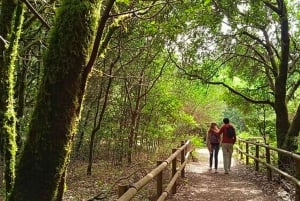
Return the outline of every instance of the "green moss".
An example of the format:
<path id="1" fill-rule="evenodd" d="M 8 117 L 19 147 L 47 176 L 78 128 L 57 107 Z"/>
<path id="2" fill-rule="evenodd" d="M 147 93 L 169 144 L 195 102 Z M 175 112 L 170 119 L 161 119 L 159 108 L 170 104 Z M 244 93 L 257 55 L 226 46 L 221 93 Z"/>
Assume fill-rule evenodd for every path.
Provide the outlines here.
<path id="1" fill-rule="evenodd" d="M 58 191 L 59 183 L 62 178 L 68 162 L 68 158 L 71 150 L 73 137 L 77 126 L 83 93 L 81 87 L 84 83 L 82 75 L 90 55 L 94 40 L 100 12 L 100 1 L 96 2 L 75 0 L 65 0 L 59 8 L 55 26 L 51 32 L 48 51 L 44 58 L 44 66 L 43 79 L 39 91 L 37 103 L 31 120 L 28 137 L 17 170 L 15 185 L 10 200 L 28 200 L 32 201 L 41 200 L 55 200 L 59 194 Z M 30 188 L 24 188 L 24 186 L 30 186 Z"/>
<path id="2" fill-rule="evenodd" d="M 94 40 L 96 28 L 98 24 L 98 20 L 99 14 L 99 10 L 94 9 L 94 7 L 99 7 L 98 3 L 96 5 L 87 1 L 78 1 L 80 0 L 73 1 L 67 0 L 58 12 L 57 21 L 58 26 L 52 31 L 50 42 L 51 47 L 50 47 L 45 59 L 45 65 L 49 65 L 54 66 L 46 72 L 51 82 L 55 82 L 61 79 L 75 70 L 72 67 L 79 64 L 83 65 L 86 64 L 90 54 L 92 46 L 90 42 Z"/>
<path id="3" fill-rule="evenodd" d="M 1 97 L 1 104 L 3 104 L 1 108 L 1 112 L 3 119 L 0 126 L 2 131 L 1 135 L 3 139 L 4 152 L 5 156 L 5 173 L 6 195 L 8 196 L 11 190 L 14 183 L 15 175 L 15 168 L 17 147 L 16 142 L 16 120 L 14 108 L 14 89 L 15 81 L 14 83 L 15 64 L 17 53 L 18 44 L 21 32 L 21 29 L 23 21 L 23 9 L 22 5 L 12 4 L 4 4 L 8 6 L 5 10 L 9 12 L 13 13 L 14 18 L 9 18 L 12 26 L 12 28 L 7 31 L 8 38 L 10 42 L 9 46 L 5 47 L 5 51 L 6 55 L 1 62 L 3 64 L 1 74 L 3 77 L 0 79 L 7 79 L 1 83 L 1 89 L 4 90 L 0 92 L 6 95 Z M 10 16 L 10 14 L 7 15 Z"/>

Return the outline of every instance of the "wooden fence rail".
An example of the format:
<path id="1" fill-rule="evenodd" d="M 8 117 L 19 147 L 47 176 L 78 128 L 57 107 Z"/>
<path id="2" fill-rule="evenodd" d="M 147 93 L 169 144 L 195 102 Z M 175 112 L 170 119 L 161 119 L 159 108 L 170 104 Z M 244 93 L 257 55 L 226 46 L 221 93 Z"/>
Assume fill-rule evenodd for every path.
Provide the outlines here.
<path id="1" fill-rule="evenodd" d="M 163 161 L 157 161 L 157 167 L 150 172 L 144 177 L 135 183 L 134 184 L 126 185 L 119 186 L 119 199 L 116 201 L 128 201 L 132 199 L 137 193 L 141 189 L 150 182 L 156 177 L 157 183 L 157 197 L 159 201 L 165 200 L 170 193 L 176 193 L 176 181 L 179 176 L 183 177 L 185 176 L 185 172 L 184 168 L 188 160 L 187 160 L 192 150 L 190 141 L 182 142 L 180 148 L 174 149 L 172 151 L 172 155 L 167 159 Z M 165 170 L 170 163 L 172 166 L 172 177 L 167 186 L 163 192 L 163 182 L 162 178 L 163 170 Z M 180 155 L 181 163 L 178 169 L 177 167 L 177 159 Z"/>
<path id="2" fill-rule="evenodd" d="M 296 191 L 295 194 L 295 201 L 300 201 L 300 155 L 281 149 L 270 146 L 269 145 L 251 141 L 239 138 L 238 141 L 238 145 L 237 149 L 240 156 L 240 159 L 243 160 L 243 155 L 247 156 L 246 157 L 246 165 L 250 164 L 249 163 L 249 158 L 252 158 L 254 160 L 255 168 L 256 171 L 259 171 L 259 165 L 260 163 L 266 166 L 267 168 L 267 174 L 268 180 L 272 181 L 272 171 L 274 171 L 278 173 L 295 184 Z M 270 150 L 277 152 L 278 153 L 284 154 L 294 159 L 295 161 L 295 174 L 294 176 L 287 173 L 279 169 L 279 168 L 272 164 L 271 159 L 271 155 Z M 260 147 L 263 147 L 265 149 L 264 155 L 263 157 L 260 153 L 261 151 Z M 252 147 L 255 151 L 250 152 Z M 246 144 L 245 145 L 244 147 L 242 143 Z"/>

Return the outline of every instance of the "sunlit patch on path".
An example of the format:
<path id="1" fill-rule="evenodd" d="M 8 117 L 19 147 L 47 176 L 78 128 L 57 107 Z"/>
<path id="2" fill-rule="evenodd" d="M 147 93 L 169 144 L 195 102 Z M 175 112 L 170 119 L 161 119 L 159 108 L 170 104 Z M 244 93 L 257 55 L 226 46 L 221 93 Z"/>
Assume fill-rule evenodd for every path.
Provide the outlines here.
<path id="1" fill-rule="evenodd" d="M 203 173 L 208 171 L 209 167 L 209 153 L 207 149 L 203 148 L 201 149 L 197 149 L 193 152 L 197 152 L 193 154 L 195 154 L 198 156 L 199 160 L 200 161 L 194 162 L 190 162 L 188 165 L 187 163 L 186 171 L 188 172 L 199 173 Z M 220 149 L 218 157 L 218 170 L 219 172 L 223 172 L 223 154 L 221 148 Z M 232 158 L 232 169 L 234 169 L 236 165 L 236 162 L 234 158 Z"/>

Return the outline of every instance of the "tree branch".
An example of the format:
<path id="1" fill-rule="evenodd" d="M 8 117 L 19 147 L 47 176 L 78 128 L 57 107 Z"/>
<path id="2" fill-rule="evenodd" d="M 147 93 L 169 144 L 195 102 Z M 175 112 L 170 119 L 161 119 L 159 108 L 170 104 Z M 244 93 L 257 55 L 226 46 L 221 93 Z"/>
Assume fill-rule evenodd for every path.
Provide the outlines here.
<path id="1" fill-rule="evenodd" d="M 90 59 L 84 71 L 85 71 L 83 77 L 86 78 L 89 72 L 90 72 L 95 61 L 97 56 L 100 44 L 104 30 L 106 23 L 109 17 L 109 14 L 115 2 L 115 0 L 109 0 L 103 12 L 103 14 L 100 19 L 96 36 L 94 43 L 93 49 L 91 54 Z"/>
<path id="2" fill-rule="evenodd" d="M 116 14 L 109 15 L 111 16 L 109 17 L 114 17 L 122 15 L 132 14 L 133 15 L 139 17 L 139 16 L 147 14 L 150 9 L 156 6 L 158 6 L 163 5 L 163 9 L 167 4 L 174 3 L 176 3 L 176 1 L 170 2 L 164 2 L 156 3 L 154 0 L 150 6 L 149 4 L 149 6 L 134 10 L 129 10 L 129 11 Z M 161 9 L 160 10 L 161 12 Z"/>
<path id="3" fill-rule="evenodd" d="M 147 95 L 148 92 L 153 88 L 155 84 L 161 76 L 163 72 L 164 68 L 165 68 L 168 61 L 168 57 L 163 64 L 161 68 L 159 73 L 158 74 L 152 82 L 149 88 L 141 95 L 142 97 L 146 95 Z"/>
<path id="4" fill-rule="evenodd" d="M 3 42 L 6 46 L 9 42 L 6 40 L 0 35 L 0 40 L 3 41 Z"/>
<path id="5" fill-rule="evenodd" d="M 275 77 L 276 76 L 278 75 L 278 74 L 276 70 L 277 69 L 276 62 L 274 60 L 273 56 L 273 52 L 271 48 L 269 47 L 271 46 L 270 43 L 264 43 L 261 39 L 246 31 L 244 31 L 241 33 L 247 36 L 256 41 L 264 47 L 268 53 L 268 55 L 269 55 L 272 66 L 272 68 L 271 69 Z M 268 39 L 267 34 L 266 36 L 264 30 L 262 30 L 267 41 L 268 41 Z"/>
<path id="6" fill-rule="evenodd" d="M 300 125 L 299 121 L 300 123 L 300 105 L 299 103 L 297 110 L 297 111 L 294 117 L 288 130 L 287 136 L 288 135 L 290 137 L 295 136 L 293 137 L 298 137 L 299 135 Z M 286 139 L 288 139 L 287 137 Z"/>
<path id="7" fill-rule="evenodd" d="M 299 87 L 300 85 L 300 78 L 298 81 L 293 84 L 291 88 L 288 92 L 286 99 L 287 102 L 289 102 L 294 95 L 294 94 Z"/>
<path id="8" fill-rule="evenodd" d="M 37 17 L 45 27 L 46 27 L 49 31 L 50 27 L 40 14 L 38 12 L 30 3 L 28 0 L 22 0 L 26 5 L 29 10 L 36 16 L 37 16 Z"/>
<path id="9" fill-rule="evenodd" d="M 240 96 L 241 97 L 245 100 L 252 103 L 257 104 L 266 104 L 272 106 L 274 109 L 274 103 L 269 100 L 255 100 L 249 97 L 248 97 L 240 92 L 234 89 L 228 85 L 223 82 L 214 82 L 211 81 L 207 82 L 207 84 L 216 85 L 221 85 L 226 88 L 231 92 L 236 95 Z"/>
<path id="10" fill-rule="evenodd" d="M 263 1 L 264 4 L 279 15 L 280 13 L 280 9 L 276 7 L 272 4 L 266 1 Z"/>
<path id="11" fill-rule="evenodd" d="M 183 71 L 185 75 L 189 76 L 191 79 L 194 78 L 198 79 L 199 80 L 206 84 L 213 85 L 220 85 L 227 89 L 234 94 L 241 97 L 242 98 L 247 101 L 256 104 L 265 104 L 269 105 L 274 108 L 274 103 L 269 100 L 255 100 L 245 95 L 231 87 L 223 82 L 218 82 L 210 81 L 206 79 L 205 79 L 199 75 L 190 73 L 185 69 L 177 64 L 177 62 L 170 56 L 170 58 L 172 62 L 173 62 L 176 67 Z"/>

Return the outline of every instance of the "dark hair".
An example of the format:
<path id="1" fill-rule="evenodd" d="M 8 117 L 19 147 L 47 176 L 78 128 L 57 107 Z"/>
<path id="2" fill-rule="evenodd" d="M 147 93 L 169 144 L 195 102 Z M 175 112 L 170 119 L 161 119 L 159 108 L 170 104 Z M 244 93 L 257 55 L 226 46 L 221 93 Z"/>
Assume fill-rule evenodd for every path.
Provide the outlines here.
<path id="1" fill-rule="evenodd" d="M 228 118 L 224 118 L 223 121 L 224 124 L 229 124 L 229 119 Z"/>

